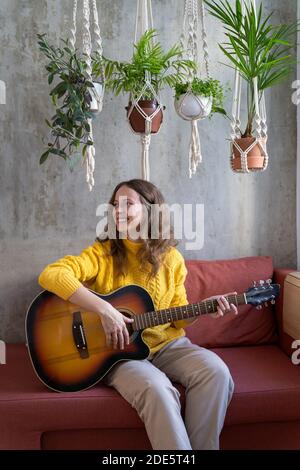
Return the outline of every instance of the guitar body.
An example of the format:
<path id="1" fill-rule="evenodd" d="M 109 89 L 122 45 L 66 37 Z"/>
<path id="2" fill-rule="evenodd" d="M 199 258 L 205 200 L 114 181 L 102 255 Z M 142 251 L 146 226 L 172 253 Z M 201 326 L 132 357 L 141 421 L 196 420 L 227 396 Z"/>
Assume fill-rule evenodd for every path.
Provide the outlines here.
<path id="1" fill-rule="evenodd" d="M 29 308 L 26 317 L 25 325 L 27 345 L 32 364 L 36 373 L 42 382 L 53 390 L 63 392 L 79 391 L 93 386 L 103 378 L 114 365 L 120 361 L 134 359 L 142 360 L 149 356 L 149 349 L 142 339 L 142 332 L 130 330 L 129 324 L 130 343 L 121 350 L 107 347 L 105 334 L 98 314 L 87 311 L 47 291 L 43 291 L 34 299 Z M 92 291 L 97 296 L 107 301 L 123 314 L 130 317 L 154 310 L 153 302 L 147 291 L 138 285 L 132 285 L 122 287 L 107 295 L 101 295 Z"/>

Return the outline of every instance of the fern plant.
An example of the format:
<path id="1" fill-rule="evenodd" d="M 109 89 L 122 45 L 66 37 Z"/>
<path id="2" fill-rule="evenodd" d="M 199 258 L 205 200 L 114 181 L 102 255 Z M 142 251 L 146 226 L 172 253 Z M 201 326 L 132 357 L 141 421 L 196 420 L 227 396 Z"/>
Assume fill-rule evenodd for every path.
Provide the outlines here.
<path id="1" fill-rule="evenodd" d="M 160 43 L 153 40 L 157 34 L 155 29 L 150 29 L 145 32 L 134 46 L 134 52 L 131 62 L 117 62 L 104 57 L 106 82 L 106 88 L 112 90 L 116 96 L 121 93 L 130 93 L 134 99 L 139 98 L 146 83 L 146 77 L 148 76 L 155 91 L 157 93 L 166 86 L 174 87 L 176 83 L 185 79 L 187 73 L 191 70 L 196 70 L 196 66 L 195 62 L 181 58 L 183 52 L 180 46 L 176 44 L 171 47 L 167 52 L 164 52 Z M 144 99 L 149 100 L 153 99 L 153 93 L 147 87 L 140 99 Z"/>
<path id="2" fill-rule="evenodd" d="M 257 77 L 259 97 L 259 101 L 264 90 L 282 82 L 287 78 L 293 69 L 296 61 L 293 56 L 293 51 L 296 34 L 299 29 L 300 21 L 289 24 L 271 25 L 270 20 L 274 12 L 263 18 L 263 9 L 261 3 L 256 14 L 254 5 L 245 5 L 245 11 L 243 15 L 241 0 L 236 0 L 234 8 L 227 0 L 203 0 L 208 7 L 209 13 L 221 21 L 225 29 L 227 42 L 218 45 L 230 62 L 229 66 L 238 70 L 247 83 L 248 115 L 246 128 L 242 136 L 247 137 L 252 135 L 255 110 L 254 90 L 253 79 Z"/>

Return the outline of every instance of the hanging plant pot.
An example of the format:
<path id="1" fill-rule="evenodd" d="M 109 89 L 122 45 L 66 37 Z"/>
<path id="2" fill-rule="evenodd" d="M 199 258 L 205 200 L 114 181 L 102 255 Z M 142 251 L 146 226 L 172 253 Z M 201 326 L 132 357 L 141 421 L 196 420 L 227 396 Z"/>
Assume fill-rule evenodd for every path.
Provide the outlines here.
<path id="1" fill-rule="evenodd" d="M 91 99 L 90 104 L 90 111 L 96 114 L 101 112 L 102 110 L 103 102 L 104 88 L 104 84 L 100 82 L 93 82 L 94 88 L 90 88 L 90 95 Z"/>
<path id="2" fill-rule="evenodd" d="M 247 161 L 248 169 L 264 169 L 265 156 L 263 150 L 257 142 L 247 155 Z M 233 149 L 232 168 L 234 170 L 242 170 L 241 159 L 241 155 L 239 150 L 234 144 L 232 145 Z M 244 137 L 235 139 L 235 141 L 242 150 L 245 151 L 254 143 L 256 137 Z"/>
<path id="3" fill-rule="evenodd" d="M 203 119 L 209 116 L 211 112 L 212 108 L 213 99 L 211 96 L 197 95 L 193 93 L 186 93 L 181 95 L 177 100 L 176 97 L 174 103 L 176 111 L 179 116 L 185 120 L 189 121 L 194 120 Z"/>
<path id="4" fill-rule="evenodd" d="M 146 119 L 140 111 L 136 106 L 132 107 L 132 102 L 130 101 L 128 105 L 125 109 L 127 110 L 127 116 L 131 127 L 134 132 L 139 133 L 145 133 L 146 125 Z M 159 106 L 158 100 L 139 100 L 138 105 L 147 116 L 151 117 L 155 112 Z M 154 115 L 152 119 L 151 134 L 155 134 L 159 131 L 161 124 L 163 120 L 163 113 L 162 109 L 158 109 L 160 110 Z M 165 109 L 165 107 L 162 108 Z"/>

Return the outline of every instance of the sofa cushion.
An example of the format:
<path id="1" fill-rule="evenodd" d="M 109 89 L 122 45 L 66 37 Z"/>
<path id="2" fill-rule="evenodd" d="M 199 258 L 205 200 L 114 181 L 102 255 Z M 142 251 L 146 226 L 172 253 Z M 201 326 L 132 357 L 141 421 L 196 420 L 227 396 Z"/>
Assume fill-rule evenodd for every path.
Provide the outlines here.
<path id="1" fill-rule="evenodd" d="M 258 310 L 250 304 L 238 307 L 239 315 L 229 314 L 221 318 L 215 319 L 206 314 L 186 329 L 187 333 L 192 342 L 208 348 L 219 347 L 227 347 L 235 345 L 245 345 L 268 344 L 274 343 L 277 339 L 276 332 L 276 323 L 273 308 L 270 304 Z M 238 259 L 213 261 L 187 260 L 186 265 L 188 272 L 185 284 L 189 303 L 197 302 L 211 296 L 237 291 L 239 294 L 244 292 L 253 285 L 253 281 L 265 280 L 271 278 L 273 273 L 272 257 L 247 257 Z"/>
<path id="2" fill-rule="evenodd" d="M 234 394 L 226 415 L 225 425 L 236 425 L 248 423 L 284 422 L 293 421 L 300 421 L 300 368 L 292 364 L 289 357 L 278 347 L 273 345 L 258 346 L 215 349 L 213 350 L 222 358 L 229 368 L 235 384 Z"/>

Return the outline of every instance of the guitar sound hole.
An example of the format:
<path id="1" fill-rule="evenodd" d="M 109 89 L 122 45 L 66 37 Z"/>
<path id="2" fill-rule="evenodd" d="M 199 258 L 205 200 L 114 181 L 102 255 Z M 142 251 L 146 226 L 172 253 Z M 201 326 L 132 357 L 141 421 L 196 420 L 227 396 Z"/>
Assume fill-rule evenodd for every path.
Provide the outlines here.
<path id="1" fill-rule="evenodd" d="M 132 324 L 128 324 L 127 322 L 126 326 L 130 337 L 130 342 L 133 342 L 138 333 L 138 332 L 133 330 Z M 132 312 L 126 309 L 120 308 L 117 309 L 125 316 L 129 318 L 134 318 L 135 316 Z"/>
<path id="2" fill-rule="evenodd" d="M 129 324 L 125 325 L 127 326 L 127 329 L 130 337 L 133 337 L 131 336 L 135 333 L 132 327 L 133 326 Z"/>

